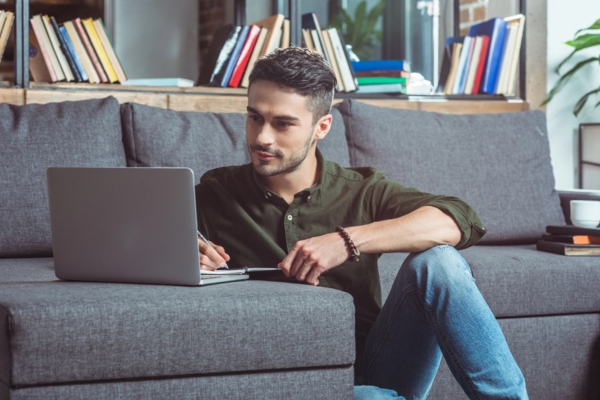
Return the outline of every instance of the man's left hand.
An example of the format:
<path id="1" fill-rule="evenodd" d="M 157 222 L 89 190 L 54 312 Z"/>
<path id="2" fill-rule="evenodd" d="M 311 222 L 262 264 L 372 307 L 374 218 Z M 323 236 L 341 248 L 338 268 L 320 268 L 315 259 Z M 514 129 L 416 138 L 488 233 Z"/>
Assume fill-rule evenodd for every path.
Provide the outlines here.
<path id="1" fill-rule="evenodd" d="M 289 253 L 278 266 L 283 272 L 286 277 L 295 277 L 298 281 L 307 283 L 315 286 L 319 284 L 318 277 L 326 271 L 338 266 L 348 259 L 348 250 L 344 240 L 339 233 L 336 232 L 300 241 L 296 243 Z"/>

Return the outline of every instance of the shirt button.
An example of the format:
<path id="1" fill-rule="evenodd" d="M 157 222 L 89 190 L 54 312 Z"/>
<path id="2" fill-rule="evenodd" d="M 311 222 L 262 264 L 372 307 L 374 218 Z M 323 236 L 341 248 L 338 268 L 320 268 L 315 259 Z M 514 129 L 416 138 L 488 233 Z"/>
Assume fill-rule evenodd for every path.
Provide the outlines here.
<path id="1" fill-rule="evenodd" d="M 311 195 L 310 194 L 307 198 L 309 201 L 311 199 Z"/>
<path id="2" fill-rule="evenodd" d="M 287 218 L 290 222 L 291 221 L 293 217 L 291 216 L 293 215 L 288 215 Z"/>

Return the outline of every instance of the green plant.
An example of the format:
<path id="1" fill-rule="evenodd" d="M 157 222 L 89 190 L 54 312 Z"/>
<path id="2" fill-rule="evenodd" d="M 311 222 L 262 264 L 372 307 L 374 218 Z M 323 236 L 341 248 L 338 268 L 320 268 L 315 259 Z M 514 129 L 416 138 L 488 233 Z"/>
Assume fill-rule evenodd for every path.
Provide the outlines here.
<path id="1" fill-rule="evenodd" d="M 600 45 L 600 19 L 588 28 L 581 29 L 576 32 L 573 40 L 565 43 L 575 49 L 556 67 L 556 71 L 560 76 L 560 69 L 567 61 L 571 59 L 574 54 L 584 49 Z M 593 56 L 579 62 L 563 75 L 559 79 L 542 104 L 543 105 L 547 104 L 559 92 L 575 73 L 588 64 L 600 63 L 600 52 L 597 56 Z M 576 117 L 585 105 L 590 96 L 600 93 L 600 86 L 584 94 L 576 103 L 572 111 Z M 600 106 L 600 101 L 593 106 L 596 107 Z"/>
<path id="2" fill-rule="evenodd" d="M 339 13 L 333 16 L 330 21 L 329 26 L 337 28 L 342 34 L 345 42 L 351 45 L 354 52 L 360 59 L 368 59 L 373 47 L 381 42 L 381 30 L 376 30 L 376 25 L 385 8 L 385 0 L 378 2 L 368 13 L 366 1 L 362 1 L 356 6 L 353 18 L 345 9 L 341 8 Z"/>

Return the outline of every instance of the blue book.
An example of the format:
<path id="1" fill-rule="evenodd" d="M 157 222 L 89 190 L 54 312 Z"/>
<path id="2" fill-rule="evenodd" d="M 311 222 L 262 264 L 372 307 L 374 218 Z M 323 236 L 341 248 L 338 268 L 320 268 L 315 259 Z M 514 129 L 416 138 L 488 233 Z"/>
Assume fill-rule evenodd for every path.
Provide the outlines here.
<path id="1" fill-rule="evenodd" d="M 471 37 L 468 36 L 464 38 L 463 46 L 461 50 L 458 66 L 454 83 L 452 91 L 452 94 L 462 94 L 465 92 L 460 89 L 464 88 L 464 84 L 466 80 L 467 71 L 468 57 L 470 50 L 470 46 L 472 41 Z"/>
<path id="2" fill-rule="evenodd" d="M 410 62 L 403 60 L 367 60 L 365 61 L 352 61 L 351 63 L 353 68 L 355 72 L 369 71 L 392 70 L 400 70 L 410 72 Z"/>
<path id="3" fill-rule="evenodd" d="M 507 23 L 504 19 L 498 18 L 494 18 L 487 21 L 473 25 L 470 29 L 470 36 L 475 36 L 486 35 L 490 37 L 488 56 L 484 68 L 483 79 L 481 91 L 494 95 L 499 75 L 506 34 Z"/>
<path id="4" fill-rule="evenodd" d="M 89 81 L 89 78 L 84 68 L 80 59 L 75 50 L 72 42 L 64 26 L 59 26 L 59 30 L 62 37 L 77 69 L 81 77 L 82 81 Z"/>
<path id="5" fill-rule="evenodd" d="M 238 37 L 237 41 L 233 50 L 226 69 L 222 80 L 220 86 L 223 87 L 228 87 L 229 82 L 233 73 L 235 66 L 240 54 L 249 32 L 251 26 L 245 25 L 242 29 Z"/>

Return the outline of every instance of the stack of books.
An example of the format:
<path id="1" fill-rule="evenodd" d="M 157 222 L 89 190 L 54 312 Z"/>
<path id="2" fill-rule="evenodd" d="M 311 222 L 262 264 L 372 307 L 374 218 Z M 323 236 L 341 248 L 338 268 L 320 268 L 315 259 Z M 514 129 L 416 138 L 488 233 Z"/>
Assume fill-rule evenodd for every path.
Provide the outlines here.
<path id="1" fill-rule="evenodd" d="M 444 53 L 437 92 L 442 92 L 447 95 L 456 94 L 489 94 L 512 95 L 516 94 L 516 84 L 517 70 L 524 28 L 525 16 L 520 14 L 515 16 L 504 18 L 494 18 L 472 26 L 468 36 L 451 37 L 446 39 L 446 45 Z"/>
<path id="2" fill-rule="evenodd" d="M 1 62 L 8 40 L 10 33 L 14 20 L 14 13 L 10 11 L 0 11 L 0 62 Z"/>
<path id="3" fill-rule="evenodd" d="M 315 13 L 307 13 L 302 15 L 302 23 L 303 43 L 304 47 L 322 54 L 331 66 L 336 76 L 337 82 L 337 90 L 340 92 L 352 92 L 357 90 L 358 85 L 346 46 L 343 37 L 336 28 L 322 29 Z"/>
<path id="4" fill-rule="evenodd" d="M 255 62 L 259 57 L 269 53 L 277 48 L 285 48 L 290 46 L 290 23 L 280 13 L 246 26 L 236 26 L 229 24 L 217 30 L 208 49 L 197 84 L 236 88 L 240 87 L 247 88 L 249 83 L 249 77 Z M 330 64 L 337 78 L 339 91 L 354 91 L 357 87 L 349 56 L 342 38 L 336 28 L 326 29 L 321 28 L 315 13 L 307 13 L 302 16 L 303 45 L 311 50 L 321 53 Z"/>
<path id="5" fill-rule="evenodd" d="M 596 256 L 600 255 L 600 228 L 582 228 L 571 225 L 565 226 L 546 226 L 547 234 L 543 235 L 542 240 L 537 241 L 537 249 L 543 251 L 570 256 Z"/>
<path id="6" fill-rule="evenodd" d="M 406 87 L 410 73 L 410 63 L 403 60 L 369 60 L 367 61 L 356 61 L 352 62 L 358 84 L 358 88 L 357 93 L 406 93 Z"/>
<path id="7" fill-rule="evenodd" d="M 30 19 L 30 70 L 33 80 L 37 82 L 60 82 L 121 83 L 127 80 L 121 64 L 108 37 L 107 32 L 102 19 L 76 19 L 59 25 L 54 18 L 47 15 L 37 15 Z"/>

